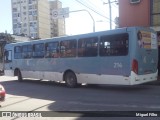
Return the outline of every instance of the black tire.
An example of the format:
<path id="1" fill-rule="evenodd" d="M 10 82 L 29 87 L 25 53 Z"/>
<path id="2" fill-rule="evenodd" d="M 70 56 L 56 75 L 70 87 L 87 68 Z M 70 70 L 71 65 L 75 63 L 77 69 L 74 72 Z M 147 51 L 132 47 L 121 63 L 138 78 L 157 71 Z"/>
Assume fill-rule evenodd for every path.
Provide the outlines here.
<path id="1" fill-rule="evenodd" d="M 64 77 L 65 82 L 67 87 L 73 88 L 77 87 L 77 80 L 76 75 L 72 72 L 67 72 Z"/>
<path id="2" fill-rule="evenodd" d="M 17 73 L 18 81 L 21 82 L 23 81 L 22 75 L 19 69 Z"/>

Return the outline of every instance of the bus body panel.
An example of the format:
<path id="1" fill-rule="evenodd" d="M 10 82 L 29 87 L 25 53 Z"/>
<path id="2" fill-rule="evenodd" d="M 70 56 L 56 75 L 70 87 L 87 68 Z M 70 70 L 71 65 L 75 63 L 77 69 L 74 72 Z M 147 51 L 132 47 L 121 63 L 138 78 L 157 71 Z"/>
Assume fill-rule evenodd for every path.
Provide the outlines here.
<path id="1" fill-rule="evenodd" d="M 139 75 L 135 74 L 132 70 L 130 80 L 130 85 L 136 85 L 149 82 L 157 80 L 157 78 L 158 70 L 154 73 L 152 73 L 143 75 Z"/>
<path id="2" fill-rule="evenodd" d="M 126 28 L 109 31 L 106 31 L 88 34 L 72 36 L 42 40 L 29 42 L 19 43 L 15 43 L 6 45 L 5 49 L 12 51 L 12 62 L 5 63 L 5 75 L 10 75 L 14 76 L 14 71 L 18 68 L 21 72 L 22 76 L 25 78 L 29 78 L 44 79 L 56 81 L 60 81 L 60 82 L 64 80 L 64 74 L 68 69 L 74 72 L 77 78 L 77 83 L 100 84 L 106 84 L 129 85 L 134 85 L 156 80 L 157 76 L 157 67 L 156 67 L 158 60 L 158 55 L 157 49 L 149 49 L 149 52 L 145 49 L 138 48 L 137 31 L 141 30 L 145 31 L 145 29 L 134 27 L 132 28 Z M 40 43 L 46 43 L 56 41 L 60 42 L 62 41 L 75 39 L 78 45 L 78 40 L 82 38 L 94 37 L 98 37 L 98 45 L 100 42 L 101 36 L 107 35 L 122 34 L 127 32 L 129 41 L 128 54 L 123 56 L 100 56 L 99 54 L 95 57 L 80 57 L 76 56 L 76 57 L 65 58 L 61 57 L 55 58 L 41 58 L 19 59 L 14 59 L 14 46 L 32 45 Z M 138 63 L 138 74 L 134 73 L 136 72 L 132 70 L 132 65 L 134 58 Z M 100 51 L 100 46 L 98 46 L 98 54 Z M 75 52 L 78 53 L 78 51 Z"/>
<path id="3" fill-rule="evenodd" d="M 133 59 L 136 59 L 138 63 L 138 75 L 142 75 L 146 74 L 155 73 L 157 72 L 158 58 L 158 51 L 157 38 L 152 39 L 154 38 L 152 37 L 156 37 L 156 33 L 152 30 L 150 29 L 146 29 L 142 27 L 138 28 L 132 28 L 135 29 L 130 36 L 132 36 L 133 39 L 134 37 L 133 41 L 129 41 L 132 43 L 131 47 L 132 50 L 131 55 L 132 53 L 131 57 L 131 61 L 132 63 Z M 144 43 L 144 46 L 143 47 L 139 46 L 138 36 L 138 32 L 142 32 L 144 38 L 142 38 L 146 40 L 144 41 L 149 43 Z M 135 41 L 137 41 L 136 43 L 135 45 Z M 157 43 L 154 43 L 155 42 Z M 152 45 L 153 44 L 155 45 Z"/>

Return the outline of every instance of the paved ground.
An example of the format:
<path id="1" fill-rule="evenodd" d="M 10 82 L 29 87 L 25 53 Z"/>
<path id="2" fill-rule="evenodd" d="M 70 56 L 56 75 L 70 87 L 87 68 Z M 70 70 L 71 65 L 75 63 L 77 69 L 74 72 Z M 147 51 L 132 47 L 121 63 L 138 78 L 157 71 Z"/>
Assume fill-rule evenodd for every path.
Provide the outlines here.
<path id="1" fill-rule="evenodd" d="M 40 119 L 44 120 L 60 119 L 71 120 L 76 120 L 85 119 L 90 120 L 95 119 L 110 119 L 112 120 L 117 118 L 113 117 L 110 118 L 108 117 L 106 118 L 101 117 L 99 118 L 83 117 L 87 115 L 92 116 L 102 116 L 108 114 L 109 116 L 113 115 L 114 116 L 133 115 L 132 112 L 120 112 L 123 111 L 149 111 L 154 113 L 154 111 L 160 111 L 160 81 L 144 84 L 146 85 L 128 86 L 110 86 L 106 85 L 100 86 L 83 86 L 74 89 L 68 88 L 63 84 L 59 84 L 52 82 L 45 81 L 41 81 L 26 80 L 21 83 L 17 81 L 15 77 L 7 77 L 1 76 L 0 79 L 1 84 L 5 86 L 7 92 L 6 101 L 1 106 L 0 111 L 24 111 L 28 113 L 40 111 L 48 111 L 44 114 L 46 115 L 53 111 L 62 111 L 57 113 L 59 117 L 55 118 L 56 114 L 55 113 L 51 114 L 55 117 L 40 118 Z M 151 118 L 147 117 L 143 120 L 157 120 L 158 118 L 153 117 Z M 126 118 L 122 117 L 118 118 L 118 120 L 128 120 L 129 117 Z M 132 118 L 130 119 L 135 120 L 140 119 L 140 117 Z M 39 119 L 39 118 L 29 118 L 35 120 Z M 14 119 L 23 119 L 21 118 L 11 118 Z M 106 112 L 110 110 L 112 112 Z M 76 114 L 73 112 L 77 111 Z M 6 117 L 2 119 L 7 119 Z M 89 110 L 89 115 L 88 113 Z"/>

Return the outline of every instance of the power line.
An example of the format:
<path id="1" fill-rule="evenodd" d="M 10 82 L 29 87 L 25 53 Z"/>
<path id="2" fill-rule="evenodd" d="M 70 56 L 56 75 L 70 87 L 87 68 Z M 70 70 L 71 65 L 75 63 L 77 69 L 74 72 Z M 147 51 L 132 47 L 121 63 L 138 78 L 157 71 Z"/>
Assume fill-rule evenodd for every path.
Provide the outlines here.
<path id="1" fill-rule="evenodd" d="M 84 6 L 97 14 L 105 18 L 110 19 L 108 18 L 102 14 L 98 11 L 93 8 L 93 7 L 86 5 L 87 4 L 81 1 L 77 0 L 76 1 Z"/>
<path id="2" fill-rule="evenodd" d="M 100 8 L 98 8 L 100 7 L 94 4 L 92 4 L 94 3 L 89 0 L 85 2 L 87 2 L 90 3 L 88 4 L 94 6 L 92 8 L 95 10 L 94 8 L 99 9 L 97 10 L 102 12 L 100 13 L 104 12 L 103 13 L 107 12 L 105 11 Z M 93 1 L 94 0 L 92 0 L 92 1 Z"/>
<path id="3" fill-rule="evenodd" d="M 101 1 L 104 3 L 104 1 L 102 0 Z"/>
<path id="4" fill-rule="evenodd" d="M 84 6 L 97 14 L 109 20 L 111 20 L 109 18 L 101 14 L 95 10 L 89 7 L 83 3 L 78 0 L 74 0 L 76 1 Z M 112 21 L 113 23 L 115 22 L 113 21 Z"/>
<path id="5" fill-rule="evenodd" d="M 115 4 L 111 4 L 116 8 L 118 8 Z"/>
<path id="6" fill-rule="evenodd" d="M 119 8 L 115 5 L 117 5 L 118 1 L 115 0 L 110 2 L 115 4 L 110 4 L 116 8 Z M 102 0 L 101 0 L 103 4 L 106 4 L 106 2 L 105 2 Z M 108 3 L 107 2 L 107 4 L 108 4 Z"/>

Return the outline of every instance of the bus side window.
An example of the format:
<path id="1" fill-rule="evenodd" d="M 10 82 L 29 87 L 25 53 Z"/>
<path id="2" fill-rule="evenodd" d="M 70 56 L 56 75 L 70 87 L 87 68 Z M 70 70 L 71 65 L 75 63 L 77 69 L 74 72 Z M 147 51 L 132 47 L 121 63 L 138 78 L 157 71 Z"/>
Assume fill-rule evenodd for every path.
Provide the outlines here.
<path id="1" fill-rule="evenodd" d="M 32 45 L 25 45 L 23 46 L 22 47 L 22 58 L 27 59 L 31 58 L 32 56 Z"/>
<path id="2" fill-rule="evenodd" d="M 101 41 L 100 44 L 100 55 L 105 55 L 109 54 L 110 48 L 111 46 L 109 45 L 111 45 L 109 41 Z"/>
<path id="3" fill-rule="evenodd" d="M 12 62 L 12 51 L 5 51 L 5 58 L 4 58 L 6 63 L 11 62 Z"/>
<path id="4" fill-rule="evenodd" d="M 85 38 L 79 39 L 78 44 L 78 56 L 81 57 L 94 57 L 98 55 L 98 38 L 96 37 L 93 37 L 89 38 Z"/>
<path id="5" fill-rule="evenodd" d="M 75 57 L 76 55 L 77 41 L 75 40 L 67 40 L 65 41 L 61 41 L 60 44 L 60 49 L 61 57 Z"/>
<path id="6" fill-rule="evenodd" d="M 45 51 L 46 49 L 45 57 L 48 58 L 58 58 L 59 56 L 59 42 L 49 42 L 45 44 Z"/>
<path id="7" fill-rule="evenodd" d="M 128 43 L 129 45 L 128 35 L 127 33 L 123 33 L 121 34 L 113 35 L 101 36 L 100 45 L 100 56 L 126 56 L 128 53 Z"/>
<path id="8" fill-rule="evenodd" d="M 36 43 L 38 44 L 34 44 L 33 47 L 33 57 L 36 58 L 43 58 L 44 56 L 44 44 L 42 43 Z"/>

